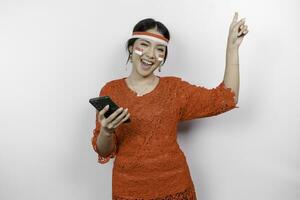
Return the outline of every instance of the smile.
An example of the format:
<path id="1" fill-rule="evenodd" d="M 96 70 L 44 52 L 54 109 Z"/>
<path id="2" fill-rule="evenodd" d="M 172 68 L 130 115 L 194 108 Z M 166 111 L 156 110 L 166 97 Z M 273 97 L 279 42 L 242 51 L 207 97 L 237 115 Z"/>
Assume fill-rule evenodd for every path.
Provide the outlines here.
<path id="1" fill-rule="evenodd" d="M 141 62 L 145 65 L 147 66 L 151 66 L 155 63 L 150 61 L 149 61 L 142 59 L 141 58 Z"/>

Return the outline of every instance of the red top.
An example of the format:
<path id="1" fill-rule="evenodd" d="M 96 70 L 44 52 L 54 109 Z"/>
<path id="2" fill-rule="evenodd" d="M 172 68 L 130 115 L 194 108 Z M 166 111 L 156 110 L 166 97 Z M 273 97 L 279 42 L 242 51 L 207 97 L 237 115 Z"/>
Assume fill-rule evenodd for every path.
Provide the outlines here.
<path id="1" fill-rule="evenodd" d="M 108 95 L 120 107 L 127 108 L 130 115 L 131 122 L 122 124 L 116 128 L 115 138 L 115 151 L 106 157 L 102 157 L 98 154 L 98 162 L 102 164 L 108 162 L 111 158 L 115 158 L 113 167 L 112 182 L 112 194 L 113 200 L 149 199 L 170 200 L 196 200 L 196 194 L 184 153 L 181 150 L 177 142 L 177 124 L 181 121 L 189 120 L 217 115 L 238 107 L 234 101 L 235 94 L 230 88 L 226 88 L 223 81 L 216 88 L 210 89 L 201 86 L 197 86 L 185 81 L 178 77 L 173 76 L 159 77 L 160 79 L 158 85 L 150 92 L 142 96 L 137 96 L 135 92 L 129 88 L 124 78 L 113 80 L 105 84 L 101 90 L 99 96 L 103 96 Z M 98 111 L 96 114 L 96 126 L 93 132 L 92 143 L 94 150 L 98 153 L 96 141 L 100 131 L 101 125 L 98 121 Z"/>

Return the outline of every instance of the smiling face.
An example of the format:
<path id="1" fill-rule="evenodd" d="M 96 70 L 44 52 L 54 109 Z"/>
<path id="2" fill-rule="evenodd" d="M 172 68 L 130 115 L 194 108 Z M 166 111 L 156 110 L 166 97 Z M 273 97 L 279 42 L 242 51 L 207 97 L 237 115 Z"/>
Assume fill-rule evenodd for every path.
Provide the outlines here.
<path id="1" fill-rule="evenodd" d="M 132 52 L 132 65 L 136 72 L 143 76 L 147 76 L 151 74 L 162 63 L 165 56 L 166 50 L 166 46 L 154 41 L 147 39 L 138 38 L 135 42 L 133 47 L 131 46 L 129 47 L 129 51 Z M 164 36 L 155 30 L 157 29 L 150 29 L 145 32 L 150 32 L 159 35 Z"/>

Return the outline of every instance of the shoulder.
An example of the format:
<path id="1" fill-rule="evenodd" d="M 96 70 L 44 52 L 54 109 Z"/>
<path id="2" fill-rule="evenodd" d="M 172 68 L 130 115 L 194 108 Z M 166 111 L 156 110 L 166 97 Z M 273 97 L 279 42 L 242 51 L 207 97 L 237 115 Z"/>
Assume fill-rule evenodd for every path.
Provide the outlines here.
<path id="1" fill-rule="evenodd" d="M 123 78 L 117 78 L 119 79 L 115 79 L 107 81 L 103 84 L 103 87 L 109 88 L 113 87 L 117 87 L 121 85 L 123 80 Z"/>
<path id="2" fill-rule="evenodd" d="M 179 88 L 189 85 L 191 85 L 190 82 L 187 81 L 180 77 L 176 76 L 168 76 L 164 77 L 166 82 L 168 82 L 168 85 L 171 85 L 171 87 Z"/>
<path id="3" fill-rule="evenodd" d="M 124 78 L 119 78 L 117 79 L 111 80 L 104 82 L 100 88 L 100 93 L 111 93 L 112 91 L 116 91 L 116 89 L 120 87 L 122 83 L 122 79 Z"/>
<path id="4" fill-rule="evenodd" d="M 166 76 L 162 77 L 166 82 L 171 83 L 177 83 L 182 81 L 182 78 L 175 76 Z"/>

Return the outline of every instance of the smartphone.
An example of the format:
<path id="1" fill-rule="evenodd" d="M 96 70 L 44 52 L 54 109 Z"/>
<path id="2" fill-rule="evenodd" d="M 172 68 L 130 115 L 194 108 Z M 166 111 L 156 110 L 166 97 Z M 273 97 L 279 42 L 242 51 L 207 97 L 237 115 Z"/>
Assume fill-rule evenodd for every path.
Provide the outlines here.
<path id="1" fill-rule="evenodd" d="M 101 96 L 99 97 L 89 99 L 89 102 L 99 111 L 103 109 L 106 105 L 109 105 L 109 110 L 103 115 L 107 118 L 120 107 L 114 102 L 112 100 L 109 96 Z M 130 118 L 123 122 L 126 123 L 130 122 Z"/>

